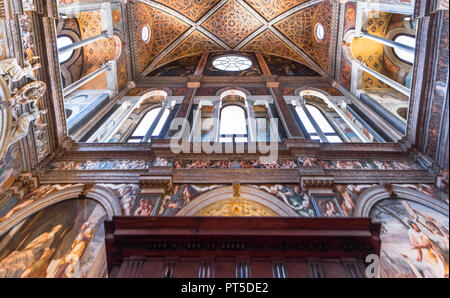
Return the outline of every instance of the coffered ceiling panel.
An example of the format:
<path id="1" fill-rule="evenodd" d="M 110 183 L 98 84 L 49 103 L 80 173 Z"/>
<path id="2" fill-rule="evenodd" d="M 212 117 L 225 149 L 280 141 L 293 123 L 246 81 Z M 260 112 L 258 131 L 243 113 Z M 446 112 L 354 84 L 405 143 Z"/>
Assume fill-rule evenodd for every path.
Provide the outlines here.
<path id="1" fill-rule="evenodd" d="M 177 18 L 165 12 L 155 9 L 151 9 L 153 20 L 152 27 L 153 43 L 151 47 L 152 58 L 156 57 L 160 53 L 169 45 L 184 33 L 190 26 Z"/>
<path id="2" fill-rule="evenodd" d="M 331 53 L 330 42 L 335 29 L 332 25 L 333 21 L 333 6 L 329 1 L 324 1 L 319 4 L 304 9 L 282 20 L 273 26 L 278 30 L 304 52 L 306 53 L 325 70 L 328 70 L 330 65 L 330 57 Z M 322 25 L 324 30 L 324 36 L 320 41 L 315 34 L 315 29 L 317 25 Z"/>
<path id="3" fill-rule="evenodd" d="M 250 34 L 259 28 L 263 25 L 258 19 L 245 8 L 235 0 L 230 0 L 212 15 L 202 26 L 226 43 L 229 47 L 234 48 Z"/>
<path id="4" fill-rule="evenodd" d="M 268 21 L 270 21 L 281 14 L 298 5 L 308 1 L 309 0 L 245 0 L 251 7 L 261 15 Z"/>
<path id="5" fill-rule="evenodd" d="M 303 63 L 307 62 L 289 47 L 279 38 L 273 33 L 267 29 L 249 42 L 242 48 L 243 51 L 256 52 L 260 52 L 280 56 L 297 61 Z"/>
<path id="6" fill-rule="evenodd" d="M 152 34 L 148 43 L 141 39 L 141 31 L 144 26 L 149 26 L 153 23 L 152 16 L 150 9 L 151 8 L 146 5 L 140 2 L 130 3 L 133 17 L 131 21 L 134 28 L 134 33 L 131 39 L 133 43 L 135 49 L 136 61 L 136 67 L 139 72 L 143 71 L 147 65 L 151 62 L 152 58 L 152 52 L 148 45 L 153 43 L 152 39 L 153 35 Z"/>
<path id="7" fill-rule="evenodd" d="M 145 69 L 139 68 L 138 72 L 145 77 L 154 69 L 177 59 L 209 51 L 236 51 L 259 52 L 283 57 L 303 63 L 316 71 L 330 71 L 332 49 L 335 45 L 336 35 L 334 21 L 337 17 L 337 5 L 329 2 L 335 0 L 154 0 L 136 0 L 132 2 L 146 6 L 150 15 L 145 22 L 151 22 L 152 40 L 146 44 L 135 42 L 135 51 L 139 59 L 144 60 L 139 56 L 145 57 Z M 130 16 L 138 33 L 143 24 L 136 19 L 143 18 L 143 10 L 139 9 Z M 323 39 L 319 40 L 315 38 L 314 29 L 319 22 L 325 31 Z"/>
<path id="8" fill-rule="evenodd" d="M 191 20 L 196 22 L 203 16 L 213 7 L 221 0 L 155 0 L 155 1 L 171 8 L 182 14 Z"/>

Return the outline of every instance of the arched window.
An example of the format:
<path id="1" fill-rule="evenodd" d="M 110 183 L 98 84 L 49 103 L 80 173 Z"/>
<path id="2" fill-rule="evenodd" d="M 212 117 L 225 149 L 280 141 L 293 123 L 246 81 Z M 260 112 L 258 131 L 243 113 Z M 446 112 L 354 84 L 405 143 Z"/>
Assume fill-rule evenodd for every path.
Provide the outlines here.
<path id="1" fill-rule="evenodd" d="M 57 46 L 58 50 L 60 50 L 74 43 L 73 39 L 68 36 L 64 35 L 57 38 Z M 74 52 L 74 50 L 73 50 L 60 54 L 59 55 L 59 63 L 62 64 L 70 60 Z"/>
<path id="2" fill-rule="evenodd" d="M 230 105 L 223 108 L 221 112 L 220 123 L 220 142 L 248 142 L 248 137 L 246 121 L 246 115 L 244 110 L 242 107 L 234 105 Z"/>
<path id="3" fill-rule="evenodd" d="M 158 122 L 151 135 L 152 137 L 156 137 L 160 134 L 163 127 L 170 113 L 168 109 L 165 109 L 161 117 L 157 119 L 160 114 L 162 108 L 161 107 L 155 108 L 147 112 L 140 122 L 136 127 L 134 131 L 128 140 L 128 143 L 138 143 L 142 141 L 147 133 L 154 123 L 155 121 L 159 121 Z"/>
<path id="4" fill-rule="evenodd" d="M 408 51 L 396 48 L 393 48 L 394 52 L 399 59 L 407 63 L 412 64 L 414 63 L 414 53 L 412 53 Z M 404 34 L 398 34 L 394 39 L 395 42 L 405 45 L 410 47 L 415 48 L 415 38 L 412 36 Z"/>
<path id="5" fill-rule="evenodd" d="M 304 110 L 301 106 L 296 106 L 296 111 L 301 121 L 309 135 L 312 140 L 320 140 L 322 141 L 316 127 L 318 127 L 325 136 L 327 141 L 331 143 L 341 143 L 342 139 L 322 113 L 319 109 L 312 105 L 306 104 L 305 107 L 309 113 L 311 117 L 308 117 Z"/>

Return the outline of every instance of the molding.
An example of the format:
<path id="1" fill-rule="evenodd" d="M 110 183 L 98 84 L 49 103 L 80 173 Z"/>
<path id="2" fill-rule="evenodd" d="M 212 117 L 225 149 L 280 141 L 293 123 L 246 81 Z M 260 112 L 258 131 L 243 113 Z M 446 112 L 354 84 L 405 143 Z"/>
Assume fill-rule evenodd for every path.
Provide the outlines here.
<path id="1" fill-rule="evenodd" d="M 16 225 L 30 216 L 50 206 L 66 200 L 87 199 L 91 199 L 97 201 L 105 210 L 109 220 L 114 216 L 118 216 L 122 215 L 122 211 L 120 203 L 120 198 L 116 196 L 113 192 L 103 187 L 97 185 L 93 186 L 91 190 L 86 193 L 86 197 L 79 196 L 87 189 L 83 184 L 77 184 L 70 187 L 63 189 L 43 198 L 38 199 L 34 203 L 18 212 L 4 222 L 0 224 L 0 236 Z"/>
<path id="2" fill-rule="evenodd" d="M 268 208 L 280 216 L 285 217 L 298 217 L 299 215 L 292 209 L 275 197 L 263 191 L 250 187 L 240 185 L 240 194 L 242 198 L 254 201 Z M 214 189 L 202 194 L 189 203 L 178 212 L 175 216 L 194 216 L 197 212 L 206 207 L 219 201 L 233 198 L 234 193 L 232 185 L 225 187 Z"/>
<path id="3" fill-rule="evenodd" d="M 375 204 L 382 200 L 387 199 L 399 199 L 410 200 L 422 204 L 439 212 L 443 214 L 448 216 L 449 212 L 449 206 L 443 202 L 437 200 L 422 193 L 408 188 L 392 185 L 392 192 L 399 198 L 392 198 L 392 194 L 387 190 L 385 186 L 375 186 L 364 190 L 358 199 L 357 202 L 354 213 L 354 217 L 369 217 L 371 209 L 373 208 Z"/>

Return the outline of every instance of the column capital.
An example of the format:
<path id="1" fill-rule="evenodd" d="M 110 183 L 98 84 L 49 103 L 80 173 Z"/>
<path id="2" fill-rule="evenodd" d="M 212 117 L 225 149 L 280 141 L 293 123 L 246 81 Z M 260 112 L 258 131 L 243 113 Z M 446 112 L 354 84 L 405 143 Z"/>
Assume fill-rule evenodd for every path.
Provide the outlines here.
<path id="1" fill-rule="evenodd" d="M 304 175 L 306 176 L 301 176 L 300 181 L 300 185 L 302 190 L 306 192 L 309 196 L 318 195 L 330 195 L 334 194 L 334 176 L 330 175 Z"/>
<path id="2" fill-rule="evenodd" d="M 168 193 L 172 186 L 173 180 L 172 181 L 172 176 L 155 176 L 151 174 L 145 174 L 140 176 L 139 180 L 139 184 L 141 189 L 141 194 L 155 194 L 164 195 Z"/>

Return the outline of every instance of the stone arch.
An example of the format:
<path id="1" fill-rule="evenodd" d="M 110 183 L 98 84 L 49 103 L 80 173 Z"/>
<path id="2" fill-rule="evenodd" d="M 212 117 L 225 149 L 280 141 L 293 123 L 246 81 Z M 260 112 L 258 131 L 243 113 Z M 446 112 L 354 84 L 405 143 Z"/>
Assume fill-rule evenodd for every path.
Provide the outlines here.
<path id="1" fill-rule="evenodd" d="M 247 97 L 251 96 L 251 92 L 244 88 L 240 87 L 225 87 L 216 92 L 216 96 L 220 96 L 225 92 L 231 90 L 236 90 L 244 93 Z"/>
<path id="2" fill-rule="evenodd" d="M 277 198 L 270 194 L 261 190 L 247 186 L 241 186 L 240 189 L 241 197 L 254 202 L 268 208 L 280 217 L 298 217 L 299 215 L 292 209 Z M 188 204 L 179 211 L 176 216 L 193 216 L 201 210 L 217 202 L 228 199 L 233 198 L 233 186 L 227 186 L 225 187 L 217 188 L 202 194 Z"/>
<path id="3" fill-rule="evenodd" d="M 46 208 L 58 203 L 68 200 L 75 199 L 79 199 L 84 187 L 84 184 L 77 184 L 71 186 L 65 187 L 43 198 L 38 199 L 34 203 L 19 211 L 0 225 L 0 235 L 1 235 L 28 217 Z M 104 209 L 107 215 L 108 219 L 112 219 L 113 216 L 118 216 L 122 215 L 122 209 L 120 203 L 120 198 L 112 191 L 106 188 L 96 185 L 82 198 L 85 199 L 90 199 L 99 203 Z"/>
<path id="4" fill-rule="evenodd" d="M 321 89 L 313 87 L 299 87 L 301 88 L 297 88 L 294 93 L 295 96 L 301 96 L 308 95 L 315 96 L 321 99 L 326 103 L 326 99 L 327 100 L 331 97 L 332 97 L 329 93 Z M 308 91 L 310 92 L 310 94 L 303 94 Z"/>
<path id="5" fill-rule="evenodd" d="M 396 199 L 391 193 L 387 191 L 385 187 L 380 185 L 369 188 L 363 191 L 360 196 L 355 207 L 354 217 L 369 217 L 370 212 L 375 205 L 379 202 L 386 199 Z M 433 198 L 423 193 L 409 188 L 396 185 L 392 185 L 392 190 L 396 197 L 400 199 L 408 200 L 416 202 L 426 206 L 435 210 L 443 214 L 448 216 L 449 210 L 449 206 L 435 198 Z"/>

